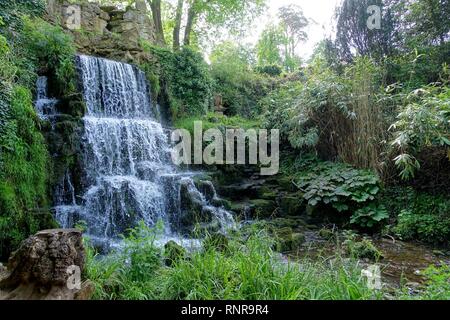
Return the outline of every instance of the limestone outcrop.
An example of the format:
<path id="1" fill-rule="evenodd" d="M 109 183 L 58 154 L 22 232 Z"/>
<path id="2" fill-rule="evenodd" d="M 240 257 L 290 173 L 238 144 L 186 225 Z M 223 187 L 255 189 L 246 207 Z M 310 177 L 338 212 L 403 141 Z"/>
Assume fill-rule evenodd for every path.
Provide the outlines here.
<path id="1" fill-rule="evenodd" d="M 8 262 L 7 268 L 0 268 L 0 299 L 11 300 L 60 300 L 87 299 L 93 294 L 93 285 L 87 282 L 81 284 L 81 275 L 85 262 L 85 252 L 82 242 L 82 235 L 80 231 L 75 229 L 55 229 L 41 231 L 25 240 L 18 249 L 11 256 Z"/>
<path id="2" fill-rule="evenodd" d="M 144 60 L 148 61 L 150 57 L 144 53 L 140 45 L 141 41 L 147 41 L 154 44 L 155 38 L 153 23 L 144 0 L 138 0 L 135 4 L 124 9 L 120 9 L 114 6 L 106 6 L 93 2 L 84 2 L 76 3 L 65 0 L 47 0 L 47 20 L 60 25 L 73 35 L 78 51 L 85 54 L 104 57 L 125 62 L 139 62 Z"/>

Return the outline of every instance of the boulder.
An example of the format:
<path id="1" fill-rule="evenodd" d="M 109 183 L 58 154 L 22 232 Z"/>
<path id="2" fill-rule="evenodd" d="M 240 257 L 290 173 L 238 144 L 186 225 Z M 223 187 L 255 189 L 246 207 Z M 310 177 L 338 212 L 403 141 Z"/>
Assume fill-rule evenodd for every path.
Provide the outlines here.
<path id="1" fill-rule="evenodd" d="M 191 225 L 195 223 L 210 222 L 211 217 L 207 215 L 205 217 L 203 207 L 205 206 L 202 194 L 197 190 L 192 180 L 186 179 L 181 182 L 180 191 L 180 195 L 181 215 L 180 220 L 183 225 Z"/>
<path id="2" fill-rule="evenodd" d="M 205 197 L 207 201 L 210 201 L 217 197 L 215 188 L 212 182 L 211 181 L 199 180 L 194 182 L 196 183 L 195 184 L 198 189 Z"/>
<path id="3" fill-rule="evenodd" d="M 175 263 L 181 259 L 184 259 L 186 255 L 186 250 L 181 246 L 174 241 L 173 240 L 168 242 L 164 245 L 164 250 L 165 264 L 170 267 L 174 265 Z"/>
<path id="4" fill-rule="evenodd" d="M 296 250 L 300 248 L 305 241 L 305 236 L 301 233 L 293 232 L 292 228 L 288 227 L 283 227 L 285 228 L 273 229 L 273 232 L 275 236 L 276 242 L 276 250 L 280 252 L 286 252 Z"/>
<path id="5" fill-rule="evenodd" d="M 85 262 L 85 252 L 82 242 L 82 233 L 75 229 L 54 229 L 41 231 L 30 237 L 22 243 L 17 251 L 12 254 L 8 262 L 7 269 L 0 278 L 0 298 L 10 300 L 58 300 L 89 299 L 93 292 L 92 286 L 89 282 L 81 283 L 81 275 Z"/>
<path id="6" fill-rule="evenodd" d="M 259 199 L 254 199 L 249 201 L 250 207 L 251 205 L 252 216 L 259 218 L 266 218 L 270 217 L 274 214 L 276 209 L 276 205 L 275 201 L 271 200 Z"/>
<path id="7" fill-rule="evenodd" d="M 282 197 L 281 196 L 279 201 L 280 207 L 280 214 L 284 216 L 288 215 L 291 216 L 299 215 L 304 211 L 304 207 L 303 198 L 298 194 L 290 194 Z"/>

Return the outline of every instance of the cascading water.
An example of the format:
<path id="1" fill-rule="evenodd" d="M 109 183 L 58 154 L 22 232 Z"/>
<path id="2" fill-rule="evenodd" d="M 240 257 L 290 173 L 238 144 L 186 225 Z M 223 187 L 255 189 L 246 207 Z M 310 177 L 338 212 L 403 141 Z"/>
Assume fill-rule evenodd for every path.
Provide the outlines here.
<path id="1" fill-rule="evenodd" d="M 87 232 L 94 241 L 106 243 L 143 221 L 150 227 L 160 220 L 164 221 L 166 235 L 172 235 L 178 231 L 181 210 L 180 197 L 181 184 L 188 181 L 194 185 L 188 174 L 178 172 L 171 161 L 169 140 L 161 124 L 155 120 L 157 115 L 152 106 L 149 87 L 144 73 L 134 66 L 104 59 L 81 55 L 77 59 L 87 111 L 83 119 L 85 133 L 82 141 L 83 149 L 82 164 L 84 171 L 83 193 L 82 197 L 67 196 L 73 188 L 69 174 L 66 175 L 60 187 L 63 191 L 56 195 L 56 216 L 63 227 L 71 227 L 77 221 L 85 221 L 88 228 Z M 221 224 L 222 229 L 234 220 L 227 211 L 217 206 L 213 206 L 204 197 L 199 199 L 205 210 L 210 212 Z"/>
<path id="2" fill-rule="evenodd" d="M 37 94 L 37 98 L 35 104 L 37 113 L 40 118 L 44 120 L 49 120 L 57 114 L 56 107 L 58 100 L 53 98 L 48 98 L 48 78 L 44 76 L 39 76 L 36 82 Z"/>

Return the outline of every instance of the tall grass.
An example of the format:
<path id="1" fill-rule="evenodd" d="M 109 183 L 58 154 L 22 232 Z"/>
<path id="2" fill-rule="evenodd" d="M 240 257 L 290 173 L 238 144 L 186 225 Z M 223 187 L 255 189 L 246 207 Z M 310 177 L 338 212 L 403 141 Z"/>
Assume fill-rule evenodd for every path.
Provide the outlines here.
<path id="1" fill-rule="evenodd" d="M 361 277 L 361 269 L 357 262 L 336 257 L 333 261 L 326 260 L 317 262 L 303 261 L 294 263 L 282 260 L 279 255 L 272 250 L 273 243 L 264 231 L 253 231 L 246 239 L 241 235 L 235 235 L 231 239 L 226 250 L 217 250 L 212 247 L 190 253 L 187 258 L 178 260 L 170 267 L 163 265 L 164 250 L 156 247 L 151 230 L 142 231 L 137 232 L 143 237 L 136 237 L 128 240 L 124 250 L 103 258 L 95 257 L 90 248 L 86 275 L 95 285 L 96 289 L 94 299 L 152 299 L 173 300 L 184 299 L 205 300 L 218 299 L 241 300 L 287 300 L 310 299 L 340 300 L 355 299 L 376 299 L 381 298 L 380 294 L 369 289 L 364 278 Z"/>

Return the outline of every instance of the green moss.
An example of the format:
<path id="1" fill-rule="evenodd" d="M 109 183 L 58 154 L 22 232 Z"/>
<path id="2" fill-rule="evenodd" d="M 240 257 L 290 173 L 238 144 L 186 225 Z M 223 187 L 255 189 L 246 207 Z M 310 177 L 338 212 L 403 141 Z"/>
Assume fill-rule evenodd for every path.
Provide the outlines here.
<path id="1" fill-rule="evenodd" d="M 268 200 L 262 199 L 251 199 L 253 200 L 249 200 L 250 206 L 253 208 L 254 216 L 260 218 L 266 218 L 271 217 L 274 213 L 276 208 L 276 204 L 275 201 Z"/>
<path id="2" fill-rule="evenodd" d="M 184 259 L 186 255 L 186 251 L 183 247 L 179 245 L 174 241 L 168 241 L 164 246 L 164 250 L 165 264 L 168 266 L 172 266 L 176 263 L 181 259 Z"/>

